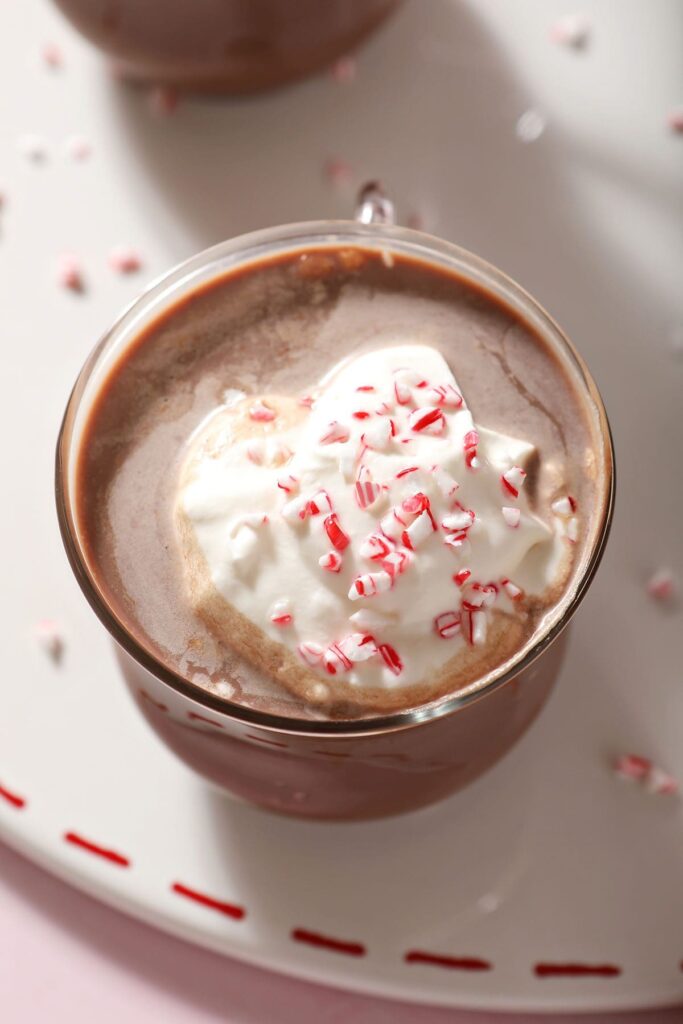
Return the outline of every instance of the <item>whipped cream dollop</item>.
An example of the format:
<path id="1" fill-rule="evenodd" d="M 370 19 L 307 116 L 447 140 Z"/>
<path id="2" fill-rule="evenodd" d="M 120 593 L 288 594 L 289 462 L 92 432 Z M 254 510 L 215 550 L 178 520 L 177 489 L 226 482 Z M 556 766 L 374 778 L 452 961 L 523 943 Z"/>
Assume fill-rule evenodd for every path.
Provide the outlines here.
<path id="1" fill-rule="evenodd" d="M 529 443 L 476 426 L 453 374 L 438 350 L 422 345 L 403 345 L 368 352 L 340 363 L 324 378 L 312 396 L 288 401 L 298 414 L 287 414 L 276 398 L 245 398 L 235 406 L 233 397 L 206 420 L 195 434 L 181 476 L 179 507 L 190 526 L 215 591 L 272 640 L 289 648 L 300 663 L 324 678 L 340 676 L 353 687 L 394 687 L 418 684 L 470 647 L 486 646 L 491 617 L 498 609 L 512 616 L 522 615 L 526 598 L 544 594 L 560 577 L 578 527 L 572 498 L 561 496 L 543 519 L 532 511 L 524 486 L 535 449 Z"/>

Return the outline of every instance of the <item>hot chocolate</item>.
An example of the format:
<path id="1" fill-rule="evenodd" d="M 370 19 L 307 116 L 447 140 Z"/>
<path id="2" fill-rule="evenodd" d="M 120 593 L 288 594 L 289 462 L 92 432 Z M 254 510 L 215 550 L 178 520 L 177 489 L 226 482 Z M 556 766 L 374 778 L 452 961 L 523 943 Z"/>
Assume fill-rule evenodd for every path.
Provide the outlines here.
<path id="1" fill-rule="evenodd" d="M 137 640 L 177 673 L 231 701 L 284 716 L 353 719 L 411 708 L 466 689 L 531 645 L 579 575 L 604 500 L 593 428 L 571 376 L 534 330 L 497 299 L 433 263 L 358 247 L 318 248 L 250 263 L 203 286 L 158 317 L 111 365 L 91 408 L 80 448 L 76 479 L 78 525 L 91 571 L 114 614 Z"/>

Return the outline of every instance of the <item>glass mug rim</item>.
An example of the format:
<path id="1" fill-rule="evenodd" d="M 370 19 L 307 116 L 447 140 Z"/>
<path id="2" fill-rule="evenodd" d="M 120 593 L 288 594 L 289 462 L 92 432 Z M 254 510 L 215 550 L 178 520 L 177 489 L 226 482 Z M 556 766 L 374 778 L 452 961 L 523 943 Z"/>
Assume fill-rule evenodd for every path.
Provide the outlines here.
<path id="1" fill-rule="evenodd" d="M 353 737 L 398 732 L 453 714 L 508 682 L 533 663 L 565 628 L 584 597 L 601 561 L 611 526 L 615 491 L 615 471 L 612 435 L 600 393 L 582 357 L 546 310 L 514 280 L 486 261 L 454 244 L 423 232 L 386 223 L 328 219 L 282 225 L 244 234 L 209 247 L 156 278 L 127 306 L 93 348 L 80 371 L 70 394 L 58 436 L 55 465 L 55 494 L 60 531 L 70 565 L 87 600 L 114 640 L 143 668 L 181 695 L 225 717 L 289 736 L 297 734 Z M 457 275 L 493 294 L 498 301 L 524 316 L 555 350 L 559 348 L 588 392 L 602 445 L 603 501 L 592 547 L 577 581 L 556 605 L 562 610 L 534 641 L 459 693 L 443 697 L 420 707 L 366 719 L 350 720 L 317 720 L 278 715 L 250 708 L 214 694 L 173 671 L 138 641 L 111 610 L 91 571 L 79 540 L 71 483 L 72 458 L 78 447 L 73 438 L 75 421 L 89 382 L 107 354 L 122 349 L 141 334 L 144 320 L 148 323 L 200 286 L 228 276 L 238 267 L 260 262 L 264 257 L 314 248 L 337 247 L 341 244 L 376 250 L 388 256 L 392 250 L 455 271 Z"/>

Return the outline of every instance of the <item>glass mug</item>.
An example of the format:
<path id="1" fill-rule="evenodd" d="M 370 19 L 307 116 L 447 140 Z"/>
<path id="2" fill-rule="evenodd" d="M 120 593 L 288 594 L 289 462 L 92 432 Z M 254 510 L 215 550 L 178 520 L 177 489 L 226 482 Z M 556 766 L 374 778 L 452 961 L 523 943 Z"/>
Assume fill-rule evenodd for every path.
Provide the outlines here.
<path id="1" fill-rule="evenodd" d="M 276 86 L 316 72 L 356 46 L 392 12 L 399 0 L 107 0 L 55 0 L 62 12 L 86 38 L 115 60 L 117 69 L 128 79 L 166 84 L 197 91 L 243 93 Z"/>
<path id="2" fill-rule="evenodd" d="M 239 797 L 275 811 L 309 818 L 356 819 L 400 813 L 431 803 L 462 787 L 500 759 L 527 729 L 544 704 L 558 675 L 565 649 L 564 630 L 582 600 L 597 569 L 609 534 L 614 497 L 613 449 L 607 418 L 598 390 L 580 356 L 545 311 L 513 281 L 477 257 L 445 241 L 394 225 L 392 205 L 373 184 L 362 192 L 356 221 L 324 221 L 274 227 L 226 241 L 190 259 L 151 285 L 102 338 L 83 367 L 68 402 L 57 445 L 56 496 L 60 527 L 70 564 L 88 601 L 113 637 L 124 679 L 143 716 L 163 741 L 195 771 Z M 206 690 L 174 673 L 141 644 L 113 614 L 98 586 L 81 543 L 74 499 L 74 465 L 87 412 L 109 363 L 168 306 L 201 285 L 237 267 L 267 256 L 313 247 L 359 245 L 385 254 L 407 254 L 449 270 L 490 292 L 522 316 L 549 345 L 581 391 L 600 446 L 596 453 L 602 495 L 575 583 L 546 617 L 541 634 L 513 657 L 464 690 L 417 709 L 359 721 L 322 721 L 279 716 L 239 705 Z"/>

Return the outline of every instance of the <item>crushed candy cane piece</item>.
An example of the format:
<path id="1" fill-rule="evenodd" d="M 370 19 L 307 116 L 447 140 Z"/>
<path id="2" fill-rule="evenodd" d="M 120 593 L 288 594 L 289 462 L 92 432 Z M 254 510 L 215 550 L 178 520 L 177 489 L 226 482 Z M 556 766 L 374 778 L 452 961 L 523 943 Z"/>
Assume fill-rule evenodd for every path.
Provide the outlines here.
<path id="1" fill-rule="evenodd" d="M 393 578 L 404 573 L 410 564 L 411 556 L 408 551 L 398 550 L 389 552 L 381 562 L 382 568 Z"/>
<path id="2" fill-rule="evenodd" d="M 179 95 L 176 89 L 170 86 L 155 86 L 150 91 L 148 95 L 148 105 L 150 112 L 156 116 L 163 117 L 171 115 L 177 110 L 179 103 Z"/>
<path id="3" fill-rule="evenodd" d="M 337 646 L 341 649 L 344 655 L 353 663 L 359 663 L 370 659 L 378 653 L 376 644 L 372 635 L 360 633 L 353 633 L 339 641 Z"/>
<path id="4" fill-rule="evenodd" d="M 303 495 L 299 495 L 284 504 L 280 510 L 280 513 L 287 523 L 293 524 L 301 521 L 306 518 L 309 501 L 308 496 Z"/>
<path id="5" fill-rule="evenodd" d="M 249 418 L 257 422 L 269 422 L 274 420 L 278 413 L 269 405 L 265 401 L 259 400 L 249 408 Z"/>
<path id="6" fill-rule="evenodd" d="M 506 577 L 501 579 L 501 585 L 509 598 L 514 601 L 522 600 L 525 596 L 524 591 L 511 580 Z"/>
<path id="7" fill-rule="evenodd" d="M 580 49 L 586 46 L 589 39 L 591 26 L 587 16 L 578 13 L 564 16 L 560 18 L 550 27 L 550 40 L 557 45 Z"/>
<path id="8" fill-rule="evenodd" d="M 463 586 L 472 575 L 471 570 L 464 568 L 455 573 L 452 578 L 454 582 L 457 586 L 462 588 Z"/>
<path id="9" fill-rule="evenodd" d="M 366 467 L 362 466 L 359 471 L 358 477 L 355 484 L 355 496 L 357 504 L 361 509 L 365 510 L 374 505 L 382 494 L 382 487 L 374 481 L 370 472 Z"/>
<path id="10" fill-rule="evenodd" d="M 64 64 L 64 60 L 63 53 L 59 45 L 53 42 L 46 42 L 41 49 L 41 59 L 46 66 L 54 70 L 62 68 Z"/>
<path id="11" fill-rule="evenodd" d="M 403 669 L 403 663 L 397 651 L 390 645 L 385 643 L 378 646 L 379 653 L 388 669 L 396 676 L 400 675 Z"/>
<path id="12" fill-rule="evenodd" d="M 651 759 L 638 755 L 626 754 L 618 757 L 614 763 L 614 771 L 617 776 L 628 781 L 640 783 L 649 793 L 660 795 L 672 795 L 679 791 L 680 785 L 677 779 L 657 765 Z"/>
<path id="13" fill-rule="evenodd" d="M 469 469 L 477 469 L 479 465 L 477 453 L 478 453 L 479 435 L 476 430 L 471 430 L 466 433 L 463 439 L 463 444 L 465 464 Z"/>
<path id="14" fill-rule="evenodd" d="M 361 442 L 367 447 L 373 450 L 384 450 L 388 445 L 393 433 L 391 421 L 385 418 L 382 418 L 371 424 L 364 432 L 361 437 Z"/>
<path id="15" fill-rule="evenodd" d="M 452 384 L 433 386 L 426 393 L 426 398 L 434 404 L 451 409 L 459 409 L 463 404 L 463 400 L 462 396 Z"/>
<path id="16" fill-rule="evenodd" d="M 449 639 L 458 634 L 461 629 L 461 617 L 459 613 L 454 611 L 448 611 L 437 616 L 434 621 L 434 626 L 435 630 L 440 637 L 444 639 Z"/>
<path id="17" fill-rule="evenodd" d="M 314 516 L 333 511 L 333 505 L 332 500 L 328 492 L 324 489 L 320 489 L 309 498 L 304 505 L 300 513 L 301 518 L 305 518 L 308 516 Z"/>
<path id="18" fill-rule="evenodd" d="M 424 510 L 418 514 L 416 518 L 407 528 L 402 535 L 402 543 L 410 550 L 414 550 L 419 546 L 435 531 L 436 527 L 433 518 L 428 510 Z"/>
<path id="19" fill-rule="evenodd" d="M 140 255 L 134 248 L 124 245 L 120 245 L 113 248 L 110 252 L 108 258 L 108 262 L 111 269 L 120 274 L 127 274 L 136 272 L 140 270 L 142 266 L 142 260 Z"/>
<path id="20" fill-rule="evenodd" d="M 341 527 L 336 513 L 333 513 L 324 520 L 324 527 L 328 537 L 334 548 L 338 551 L 344 551 L 350 542 L 350 538 Z"/>
<path id="21" fill-rule="evenodd" d="M 75 255 L 68 253 L 63 253 L 58 257 L 56 275 L 57 283 L 62 287 L 75 292 L 82 292 L 85 288 L 85 281 L 81 263 Z"/>
<path id="22" fill-rule="evenodd" d="M 336 421 L 332 421 L 319 439 L 319 444 L 326 445 L 339 442 L 344 443 L 348 441 L 350 436 L 349 428 Z"/>
<path id="23" fill-rule="evenodd" d="M 520 466 L 514 466 L 502 474 L 501 479 L 504 490 L 514 498 L 518 498 L 520 489 L 523 485 L 527 475 L 525 471 Z"/>
<path id="24" fill-rule="evenodd" d="M 323 654 L 323 660 L 324 666 L 328 673 L 332 675 L 347 671 L 352 667 L 352 663 L 338 644 L 331 644 Z"/>
<path id="25" fill-rule="evenodd" d="M 521 513 L 520 509 L 507 506 L 503 506 L 501 510 L 504 519 L 507 525 L 511 528 L 515 528 L 519 527 L 521 519 Z"/>
<path id="26" fill-rule="evenodd" d="M 667 568 L 661 568 L 654 572 L 647 583 L 647 594 L 652 598 L 658 601 L 668 601 L 672 599 L 676 592 L 676 585 L 673 572 Z"/>
<path id="27" fill-rule="evenodd" d="M 361 543 L 359 551 L 361 556 L 370 560 L 377 560 L 385 557 L 394 550 L 394 542 L 382 533 L 372 533 Z"/>
<path id="28" fill-rule="evenodd" d="M 297 647 L 297 651 L 304 662 L 311 667 L 316 667 L 321 663 L 324 652 L 323 648 L 318 644 L 314 642 L 304 642 Z"/>
<path id="29" fill-rule="evenodd" d="M 300 484 L 299 478 L 291 474 L 286 474 L 278 478 L 277 484 L 278 488 L 289 494 L 294 494 L 298 492 Z"/>
<path id="30" fill-rule="evenodd" d="M 437 465 L 430 467 L 438 488 L 444 497 L 450 497 L 455 494 L 459 486 L 455 479 L 447 472 Z"/>
<path id="31" fill-rule="evenodd" d="M 578 521 L 574 516 L 566 523 L 566 534 L 567 540 L 571 543 L 576 543 L 578 536 Z"/>
<path id="32" fill-rule="evenodd" d="M 569 495 L 567 495 L 555 500 L 551 504 L 551 510 L 555 515 L 568 518 L 574 515 L 577 509 L 577 503 L 573 497 Z"/>
<path id="33" fill-rule="evenodd" d="M 645 781 L 646 788 L 650 793 L 661 795 L 671 795 L 677 793 L 679 789 L 679 783 L 677 779 L 669 773 L 654 765 L 650 771 Z"/>
<path id="34" fill-rule="evenodd" d="M 470 528 L 475 520 L 475 514 L 473 510 L 469 509 L 458 509 L 443 518 L 442 525 L 446 530 L 455 531 L 462 531 Z"/>
<path id="35" fill-rule="evenodd" d="M 65 644 L 62 631 L 56 620 L 46 618 L 37 622 L 33 630 L 35 638 L 45 653 L 55 664 L 59 664 L 63 656 Z"/>
<path id="36" fill-rule="evenodd" d="M 471 609 L 463 609 L 461 618 L 464 635 L 468 643 L 473 646 L 477 646 L 483 644 L 486 639 L 487 628 L 486 613 L 483 609 L 477 608 Z"/>
<path id="37" fill-rule="evenodd" d="M 627 754 L 619 757 L 615 763 L 614 770 L 617 775 L 623 778 L 633 780 L 642 780 L 647 776 L 652 767 L 652 761 L 639 755 Z"/>
<path id="38" fill-rule="evenodd" d="M 339 573 L 342 566 L 342 557 L 340 553 L 334 550 L 332 550 L 319 558 L 319 566 L 325 570 L 334 573 Z"/>
<path id="39" fill-rule="evenodd" d="M 281 627 L 285 627 L 291 624 L 293 620 L 293 616 L 291 608 L 291 601 L 285 598 L 277 601 L 272 605 L 270 613 L 270 619 L 273 624 Z"/>
<path id="40" fill-rule="evenodd" d="M 423 433 L 431 435 L 440 435 L 445 430 L 446 424 L 445 418 L 442 410 L 437 406 L 425 406 L 414 410 L 409 414 L 408 421 L 408 427 L 415 433 Z"/>
<path id="41" fill-rule="evenodd" d="M 382 571 L 362 574 L 355 578 L 348 592 L 348 598 L 355 601 L 363 597 L 371 597 L 389 590 L 392 585 L 392 577 L 388 572 L 381 570 Z"/>
<path id="42" fill-rule="evenodd" d="M 348 56 L 344 56 L 337 59 L 331 67 L 330 72 L 332 77 L 337 83 L 344 84 L 348 84 L 354 81 L 357 68 L 355 58 Z"/>

